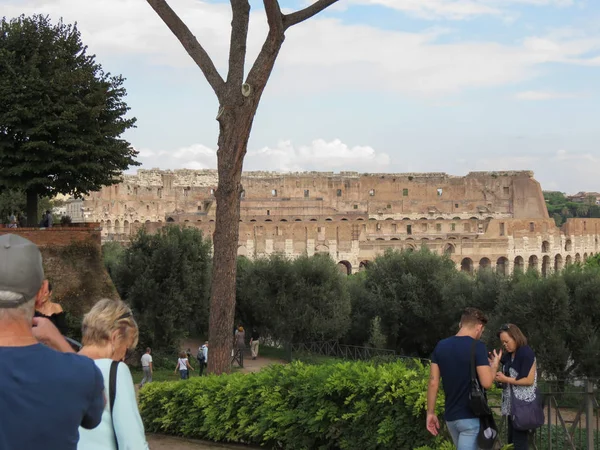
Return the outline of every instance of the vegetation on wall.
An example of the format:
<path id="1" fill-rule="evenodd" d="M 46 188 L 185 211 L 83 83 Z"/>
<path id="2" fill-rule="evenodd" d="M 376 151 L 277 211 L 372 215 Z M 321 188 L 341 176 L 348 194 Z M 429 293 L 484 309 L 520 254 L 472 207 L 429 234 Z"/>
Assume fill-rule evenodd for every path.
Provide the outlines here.
<path id="1" fill-rule="evenodd" d="M 557 226 L 561 226 L 569 218 L 600 218 L 600 205 L 596 205 L 596 197 L 590 197 L 585 201 L 581 203 L 577 202 L 572 202 L 568 200 L 564 193 L 553 191 L 544 191 L 544 196 L 550 217 L 554 218 Z"/>

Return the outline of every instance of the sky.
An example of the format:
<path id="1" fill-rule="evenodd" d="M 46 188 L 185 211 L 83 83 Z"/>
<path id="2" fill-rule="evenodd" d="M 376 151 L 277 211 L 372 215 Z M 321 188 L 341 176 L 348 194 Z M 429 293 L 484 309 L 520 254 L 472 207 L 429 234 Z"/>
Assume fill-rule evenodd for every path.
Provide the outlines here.
<path id="1" fill-rule="evenodd" d="M 243 170 L 297 171 L 434 172 L 463 175 L 471 171 L 508 170 L 532 170 L 544 189 L 573 193 L 600 189 L 600 0 L 341 0 L 330 9 L 290 29 L 255 119 Z M 10 17 L 40 13 L 78 24 L 83 40 L 107 72 L 124 75 L 130 113 L 137 118 L 137 126 L 123 136 L 138 150 L 142 168 L 181 169 L 216 168 L 218 101 L 201 72 L 145 0 L 0 0 L 0 14 Z M 228 1 L 170 0 L 169 4 L 189 26 L 214 61 L 222 77 L 226 78 L 231 12 Z M 262 2 L 250 0 L 252 9 L 246 66 L 249 71 L 268 30 Z M 282 11 L 290 12 L 307 6 L 311 0 L 281 1 Z"/>

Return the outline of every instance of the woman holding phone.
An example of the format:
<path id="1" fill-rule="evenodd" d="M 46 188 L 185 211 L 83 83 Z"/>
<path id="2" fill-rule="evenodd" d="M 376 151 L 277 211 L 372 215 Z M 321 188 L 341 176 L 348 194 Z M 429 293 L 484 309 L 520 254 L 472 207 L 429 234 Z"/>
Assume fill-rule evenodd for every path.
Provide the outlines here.
<path id="1" fill-rule="evenodd" d="M 536 358 L 534 353 L 527 343 L 527 339 L 517 326 L 509 323 L 501 326 L 498 335 L 505 350 L 501 363 L 504 371 L 496 373 L 496 381 L 503 384 L 502 405 L 502 415 L 507 416 L 508 430 L 508 443 L 514 445 L 514 450 L 528 450 L 529 430 L 516 430 L 513 425 L 511 405 L 511 392 L 519 400 L 530 402 L 536 401 L 537 389 L 537 377 Z"/>

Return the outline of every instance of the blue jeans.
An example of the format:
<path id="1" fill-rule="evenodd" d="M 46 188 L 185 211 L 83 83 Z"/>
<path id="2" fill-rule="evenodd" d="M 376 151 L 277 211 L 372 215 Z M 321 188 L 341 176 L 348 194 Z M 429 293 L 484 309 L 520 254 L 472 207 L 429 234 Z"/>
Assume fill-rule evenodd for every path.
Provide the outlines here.
<path id="1" fill-rule="evenodd" d="M 470 419 L 463 419 L 447 422 L 447 425 L 457 450 L 478 450 L 477 438 L 480 427 L 480 422 L 478 418 L 474 418 Z"/>
<path id="2" fill-rule="evenodd" d="M 188 379 L 188 377 L 189 373 L 187 369 L 183 370 L 180 370 L 180 375 L 182 380 Z"/>

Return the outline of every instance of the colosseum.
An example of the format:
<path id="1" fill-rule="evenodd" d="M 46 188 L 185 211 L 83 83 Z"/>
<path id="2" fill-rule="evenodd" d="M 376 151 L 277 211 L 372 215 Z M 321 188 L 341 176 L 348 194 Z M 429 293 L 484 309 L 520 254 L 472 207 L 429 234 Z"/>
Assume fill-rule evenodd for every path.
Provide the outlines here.
<path id="1" fill-rule="evenodd" d="M 279 253 L 292 257 L 304 254 L 329 254 L 346 274 L 357 272 L 388 248 L 413 250 L 424 246 L 435 252 L 448 254 L 460 270 L 471 272 L 487 267 L 504 274 L 531 268 L 545 275 L 573 262 L 583 261 L 599 251 L 600 219 L 570 219 L 559 229 L 549 217 L 540 185 L 527 170 L 510 172 L 472 172 L 463 177 L 437 173 L 378 174 L 305 172 L 293 173 L 246 172 L 242 179 L 243 186 L 238 254 L 250 258 Z M 165 170 L 138 170 L 137 175 L 124 175 L 122 182 L 80 200 L 72 201 L 68 207 L 74 220 L 96 221 L 101 223 L 103 240 L 127 241 L 141 227 L 151 232 L 171 222 L 201 229 L 207 236 L 212 236 L 215 224 L 215 191 L 218 179 L 215 170 Z"/>

